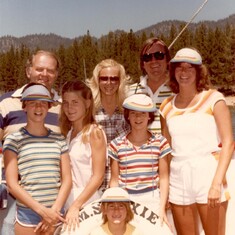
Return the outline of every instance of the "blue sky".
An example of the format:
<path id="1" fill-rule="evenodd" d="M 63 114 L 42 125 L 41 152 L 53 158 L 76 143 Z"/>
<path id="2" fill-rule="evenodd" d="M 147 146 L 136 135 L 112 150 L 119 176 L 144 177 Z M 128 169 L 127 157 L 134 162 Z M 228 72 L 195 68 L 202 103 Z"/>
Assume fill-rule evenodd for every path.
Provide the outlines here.
<path id="1" fill-rule="evenodd" d="M 71 38 L 84 35 L 89 30 L 91 35 L 99 37 L 117 29 L 125 30 L 127 33 L 130 29 L 136 31 L 165 20 L 175 20 L 173 19 L 188 21 L 202 4 L 206 0 L 0 0 L 0 36 L 9 35 L 19 37 L 36 33 L 52 33 Z M 235 0 L 209 0 L 201 11 L 196 17 L 193 22 L 197 22 L 201 20 L 216 20 L 225 18 L 235 13 Z"/>

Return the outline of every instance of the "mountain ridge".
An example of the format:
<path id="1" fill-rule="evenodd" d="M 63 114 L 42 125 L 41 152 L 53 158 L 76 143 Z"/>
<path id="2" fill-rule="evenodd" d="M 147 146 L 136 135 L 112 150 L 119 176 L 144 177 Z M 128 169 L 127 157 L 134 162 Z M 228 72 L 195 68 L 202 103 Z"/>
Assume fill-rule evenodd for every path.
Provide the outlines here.
<path id="1" fill-rule="evenodd" d="M 53 49 L 58 49 L 62 45 L 65 47 L 69 47 L 75 39 L 80 40 L 84 35 L 72 38 L 65 37 L 52 33 L 47 34 L 30 34 L 25 36 L 19 37 L 12 36 L 8 35 L 0 37 L 0 53 L 4 53 L 8 51 L 13 47 L 15 48 L 19 48 L 23 45 L 27 46 L 29 49 L 33 50 L 37 48 L 41 48 L 50 50 Z M 174 20 L 165 20 L 134 32 L 132 32 L 136 35 L 141 35 L 144 31 L 148 35 L 152 34 L 157 35 L 169 35 L 171 26 L 174 25 L 177 29 L 182 25 L 188 23 L 184 21 Z M 226 27 L 226 25 L 235 25 L 235 13 L 226 18 L 215 21 L 211 21 L 207 20 L 196 22 L 198 23 L 191 23 L 187 28 L 194 31 L 200 24 L 204 24 L 208 27 L 213 29 L 217 27 L 222 28 Z M 126 31 L 117 29 L 113 33 L 125 32 Z M 99 40 L 99 38 L 91 37 L 95 40 Z M 105 37 L 105 35 L 101 37 Z"/>

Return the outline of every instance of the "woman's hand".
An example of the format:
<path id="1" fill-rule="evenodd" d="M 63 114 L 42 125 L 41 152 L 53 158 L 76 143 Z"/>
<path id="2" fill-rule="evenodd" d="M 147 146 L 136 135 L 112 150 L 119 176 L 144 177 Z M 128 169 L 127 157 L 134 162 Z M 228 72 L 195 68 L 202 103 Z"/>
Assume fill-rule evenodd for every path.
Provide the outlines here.
<path id="1" fill-rule="evenodd" d="M 74 230 L 73 231 L 77 228 L 75 227 L 79 227 L 79 212 L 80 208 L 79 208 L 74 205 L 72 205 L 69 209 L 66 215 L 66 224 L 63 225 L 63 229 L 62 229 L 63 231 L 67 229 L 68 229 L 68 231 Z"/>
<path id="2" fill-rule="evenodd" d="M 221 186 L 219 185 L 217 186 L 211 186 L 209 190 L 208 197 L 208 204 L 210 207 L 214 207 L 220 205 L 221 190 Z"/>
<path id="3" fill-rule="evenodd" d="M 166 213 L 166 210 L 164 209 L 161 210 L 161 208 L 159 213 L 160 223 L 162 227 L 165 222 L 167 226 L 168 226 L 172 233 L 173 233 L 173 228 L 169 221 L 168 220 Z"/>
<path id="4" fill-rule="evenodd" d="M 58 223 L 61 222 L 66 223 L 66 221 L 59 212 L 54 209 L 56 208 L 48 208 L 43 206 L 40 211 L 39 215 L 42 217 L 42 221 L 38 224 L 34 231 L 36 231 L 35 232 L 39 230 L 39 231 L 43 232 L 47 231 L 50 227 L 52 227 Z"/>
<path id="5" fill-rule="evenodd" d="M 40 233 L 50 232 L 51 231 L 50 235 L 51 233 L 52 235 L 55 229 L 55 226 L 50 225 L 45 221 L 44 220 L 40 222 L 37 226 L 34 231 L 36 233 L 38 231 L 40 231 Z"/>
<path id="6" fill-rule="evenodd" d="M 37 225 L 34 231 L 39 231 L 44 232 L 56 225 L 56 224 L 60 222 L 65 223 L 66 223 L 66 221 L 59 212 L 52 208 L 49 208 L 42 206 L 39 211 L 38 214 L 42 217 L 42 221 Z"/>
<path id="7" fill-rule="evenodd" d="M 39 213 L 42 218 L 42 220 L 43 220 L 50 225 L 54 225 L 60 221 L 64 223 L 65 222 L 67 221 L 61 216 L 63 215 L 59 214 L 61 213 L 57 211 L 52 208 L 50 208 L 44 207 L 41 211 L 40 213 Z"/>

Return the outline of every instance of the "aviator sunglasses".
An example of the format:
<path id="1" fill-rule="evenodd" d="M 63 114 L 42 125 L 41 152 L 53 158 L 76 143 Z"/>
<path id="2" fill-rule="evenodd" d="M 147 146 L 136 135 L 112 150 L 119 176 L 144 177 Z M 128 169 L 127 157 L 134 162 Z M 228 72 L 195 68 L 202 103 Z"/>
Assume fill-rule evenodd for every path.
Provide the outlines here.
<path id="1" fill-rule="evenodd" d="M 106 84 L 109 80 L 110 82 L 111 83 L 115 83 L 119 81 L 119 77 L 117 76 L 100 76 L 99 79 L 100 82 L 105 82 Z"/>
<path id="2" fill-rule="evenodd" d="M 153 57 L 157 60 L 163 60 L 165 56 L 165 53 L 160 51 L 158 51 L 156 52 L 142 55 L 142 59 L 144 62 L 148 62 L 152 60 L 153 58 Z"/>

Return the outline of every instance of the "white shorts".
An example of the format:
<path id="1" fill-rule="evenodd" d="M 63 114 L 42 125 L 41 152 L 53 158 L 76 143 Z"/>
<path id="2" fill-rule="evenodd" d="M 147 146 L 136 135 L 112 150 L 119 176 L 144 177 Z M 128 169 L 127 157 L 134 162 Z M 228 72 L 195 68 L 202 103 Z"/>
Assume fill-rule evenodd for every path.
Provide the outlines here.
<path id="1" fill-rule="evenodd" d="M 160 204 L 160 196 L 159 189 L 157 189 L 149 192 L 134 194 L 129 194 L 130 198 L 132 201 L 140 203 L 142 205 L 144 205 L 149 208 L 154 212 L 158 214 L 159 214 Z"/>
<path id="2" fill-rule="evenodd" d="M 170 180 L 169 201 L 175 204 L 180 205 L 189 205 L 195 203 L 199 203 L 204 204 L 208 202 L 208 194 L 218 163 L 218 162 L 213 155 L 203 157 L 199 157 L 196 159 L 191 159 L 182 160 L 173 157 L 171 162 L 170 169 Z M 226 192 L 226 188 L 222 186 L 221 191 L 221 202 L 225 201 L 229 199 L 228 192 Z"/>

